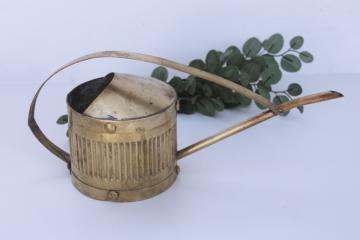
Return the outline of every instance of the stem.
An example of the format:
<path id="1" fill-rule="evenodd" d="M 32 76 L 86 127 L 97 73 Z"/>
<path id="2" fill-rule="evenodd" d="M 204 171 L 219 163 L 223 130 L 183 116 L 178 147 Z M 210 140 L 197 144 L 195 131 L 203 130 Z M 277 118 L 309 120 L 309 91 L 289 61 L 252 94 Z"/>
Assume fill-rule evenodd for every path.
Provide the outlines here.
<path id="1" fill-rule="evenodd" d="M 290 48 L 284 52 L 280 54 L 275 54 L 267 53 L 270 55 L 274 57 L 282 57 L 288 53 L 294 51 L 296 51 L 291 48 Z"/>
<path id="2" fill-rule="evenodd" d="M 283 91 L 270 91 L 273 93 L 277 96 L 280 94 L 284 94 L 285 95 L 291 100 L 293 100 L 292 96 L 285 90 Z"/>
<path id="3" fill-rule="evenodd" d="M 295 52 L 296 53 L 301 54 L 301 52 L 294 49 L 290 49 L 291 52 Z"/>
<path id="4" fill-rule="evenodd" d="M 287 53 L 292 52 L 300 54 L 302 53 L 294 49 L 290 48 L 284 52 L 280 54 L 275 54 L 267 53 L 270 55 L 274 57 L 282 57 L 286 55 Z"/>
<path id="5" fill-rule="evenodd" d="M 284 91 L 284 94 L 291 100 L 293 100 L 292 96 L 286 91 Z"/>

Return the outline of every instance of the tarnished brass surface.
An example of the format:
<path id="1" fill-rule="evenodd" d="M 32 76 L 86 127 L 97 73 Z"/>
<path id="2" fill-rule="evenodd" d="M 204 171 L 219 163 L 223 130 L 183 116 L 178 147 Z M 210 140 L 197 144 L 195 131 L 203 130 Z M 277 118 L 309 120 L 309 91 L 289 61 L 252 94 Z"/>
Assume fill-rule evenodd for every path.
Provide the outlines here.
<path id="1" fill-rule="evenodd" d="M 72 181 L 74 186 L 81 192 L 87 196 L 95 199 L 104 201 L 123 202 L 131 202 L 135 201 L 144 200 L 155 196 L 167 190 L 174 183 L 175 179 L 176 181 L 177 173 L 175 172 L 162 181 L 154 185 L 145 188 L 124 190 L 114 190 L 95 188 L 91 186 L 86 184 L 78 179 L 75 175 L 72 175 Z"/>
<path id="2" fill-rule="evenodd" d="M 55 71 L 40 87 L 36 93 L 30 107 L 28 121 L 29 126 L 37 139 L 50 151 L 67 163 L 72 175 L 73 183 L 78 190 L 95 199 L 122 202 L 143 200 L 154 196 L 168 189 L 173 183 L 180 170 L 176 163 L 177 160 L 266 120 L 295 107 L 341 97 L 342 95 L 336 92 L 328 92 L 305 97 L 277 106 L 261 96 L 239 85 L 215 75 L 161 58 L 143 54 L 120 51 L 97 52 L 78 58 Z M 121 74 L 115 74 L 117 81 L 109 82 L 111 75 L 104 78 L 97 79 L 84 83 L 73 90 L 68 96 L 69 132 L 70 154 L 61 149 L 49 140 L 40 129 L 34 117 L 36 102 L 42 88 L 52 77 L 62 70 L 77 63 L 92 59 L 102 57 L 125 58 L 158 64 L 182 71 L 231 89 L 269 108 L 270 109 L 257 116 L 224 131 L 185 148 L 177 152 L 176 129 L 176 92 L 170 86 L 151 78 L 145 78 Z"/>
<path id="3" fill-rule="evenodd" d="M 176 101 L 176 93 L 172 87 L 167 83 L 149 78 L 124 74 L 113 73 L 108 75 L 110 75 L 111 81 L 105 88 L 87 108 L 84 112 L 84 114 L 92 117 L 105 119 L 122 120 L 128 119 L 141 118 L 155 114 L 160 112 L 167 108 Z"/>
<path id="4" fill-rule="evenodd" d="M 112 190 L 122 192 L 127 192 L 135 190 L 142 192 L 146 192 L 150 189 L 156 189 L 156 192 L 161 192 L 170 186 L 165 183 L 172 184 L 173 181 L 164 181 L 175 174 L 176 158 L 176 117 L 175 100 L 169 108 L 165 111 L 148 117 L 129 120 L 119 120 L 121 121 L 99 119 L 86 116 L 76 111 L 68 104 L 69 122 L 69 129 L 71 164 L 72 174 L 78 181 L 74 181 L 76 187 L 81 191 L 85 189 L 83 185 L 88 186 L 86 192 L 90 196 L 96 196 L 93 189 Z M 123 193 L 118 201 L 123 201 L 128 198 Z M 133 194 L 130 196 L 143 196 L 141 195 Z M 132 198 L 131 201 L 140 200 Z M 104 199 L 101 196 L 97 199 Z"/>

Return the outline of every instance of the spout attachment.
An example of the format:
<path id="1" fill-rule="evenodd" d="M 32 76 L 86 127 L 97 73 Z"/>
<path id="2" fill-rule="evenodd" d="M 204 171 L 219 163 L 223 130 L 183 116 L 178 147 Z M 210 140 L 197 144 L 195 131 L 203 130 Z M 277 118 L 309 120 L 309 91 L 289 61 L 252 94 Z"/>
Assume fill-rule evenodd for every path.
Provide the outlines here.
<path id="1" fill-rule="evenodd" d="M 220 141 L 226 138 L 234 135 L 253 126 L 265 121 L 277 115 L 272 110 L 268 110 L 258 115 L 232 127 L 198 142 L 191 145 L 177 152 L 177 161 L 185 157 L 202 149 Z M 297 107 L 311 104 L 324 101 L 338 98 L 343 97 L 343 94 L 335 91 L 329 91 L 327 92 L 319 93 L 299 98 L 294 100 L 277 106 L 280 112 L 286 112 L 292 109 Z"/>

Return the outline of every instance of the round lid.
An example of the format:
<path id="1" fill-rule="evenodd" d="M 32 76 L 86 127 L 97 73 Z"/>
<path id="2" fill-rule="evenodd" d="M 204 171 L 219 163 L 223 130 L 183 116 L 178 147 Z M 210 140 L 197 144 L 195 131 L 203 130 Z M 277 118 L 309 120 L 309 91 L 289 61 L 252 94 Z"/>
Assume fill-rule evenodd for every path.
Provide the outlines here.
<path id="1" fill-rule="evenodd" d="M 127 74 L 110 73 L 106 77 L 90 81 L 89 84 L 93 84 L 92 92 L 88 95 L 92 95 L 81 112 L 91 117 L 110 120 L 126 120 L 146 117 L 160 112 L 166 109 L 176 101 L 176 92 L 169 84 L 153 78 L 147 77 L 141 77 Z M 81 95 L 85 95 L 83 91 Z"/>

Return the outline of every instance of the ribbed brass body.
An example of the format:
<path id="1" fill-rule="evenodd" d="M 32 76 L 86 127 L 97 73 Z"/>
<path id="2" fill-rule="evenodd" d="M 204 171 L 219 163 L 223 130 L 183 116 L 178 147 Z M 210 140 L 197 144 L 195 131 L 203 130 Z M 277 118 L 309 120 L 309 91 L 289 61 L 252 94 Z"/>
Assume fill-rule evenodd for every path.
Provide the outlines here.
<path id="1" fill-rule="evenodd" d="M 117 201 L 136 201 L 152 197 L 164 191 L 172 185 L 177 176 L 176 165 L 176 112 L 175 103 L 163 111 L 152 116 L 130 120 L 119 121 L 103 120 L 89 117 L 77 112 L 69 106 L 68 109 L 71 164 L 73 183 L 83 193 L 95 199 Z"/>

